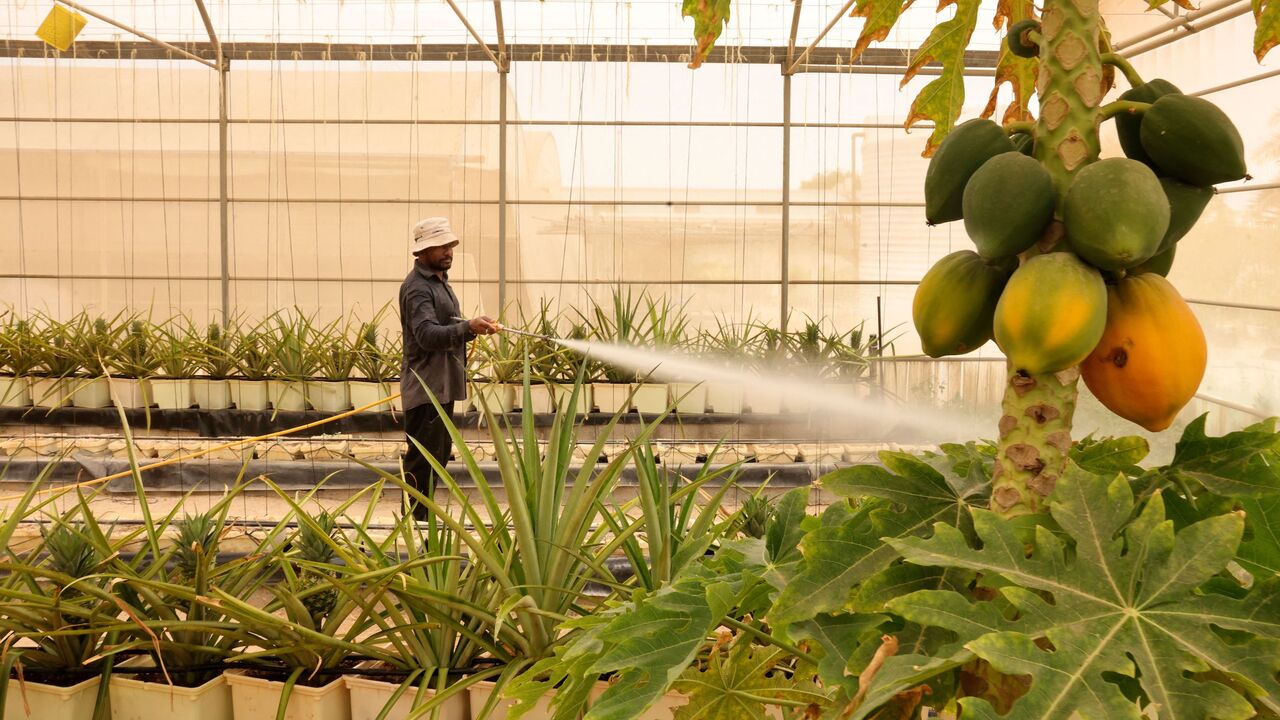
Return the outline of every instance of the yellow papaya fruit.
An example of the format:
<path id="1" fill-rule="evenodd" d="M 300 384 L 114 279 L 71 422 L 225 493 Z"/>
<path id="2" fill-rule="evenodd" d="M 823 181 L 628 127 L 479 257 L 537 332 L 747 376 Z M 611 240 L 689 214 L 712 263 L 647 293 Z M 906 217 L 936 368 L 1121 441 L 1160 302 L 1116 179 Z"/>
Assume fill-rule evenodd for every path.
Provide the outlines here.
<path id="1" fill-rule="evenodd" d="M 1015 369 L 1034 374 L 1058 372 L 1076 365 L 1086 358 L 1101 338 L 1106 320 L 1107 290 L 1101 274 L 1070 252 L 1054 252 L 1032 258 L 1021 265 L 1008 281 L 997 304 L 994 319 L 994 338 Z"/>
<path id="2" fill-rule="evenodd" d="M 1114 413 L 1151 431 L 1167 429 L 1198 388 L 1207 364 L 1207 347 L 1203 332 L 1193 312 L 1173 286 L 1156 272 L 1125 277 L 1108 288 L 1106 327 L 1100 342 L 1081 366 L 1081 374 L 1087 386 L 1099 401 Z"/>

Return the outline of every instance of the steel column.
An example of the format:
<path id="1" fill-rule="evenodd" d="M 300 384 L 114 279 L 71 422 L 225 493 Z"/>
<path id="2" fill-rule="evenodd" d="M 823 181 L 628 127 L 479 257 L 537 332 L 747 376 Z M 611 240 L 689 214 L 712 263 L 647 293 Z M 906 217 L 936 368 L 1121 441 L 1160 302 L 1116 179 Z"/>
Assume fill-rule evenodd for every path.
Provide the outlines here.
<path id="1" fill-rule="evenodd" d="M 782 332 L 786 333 L 789 311 L 789 249 L 790 181 L 791 123 L 792 77 L 789 73 L 783 76 L 783 127 L 781 223 L 780 328 Z"/>
<path id="2" fill-rule="evenodd" d="M 507 218 L 508 202 L 507 198 L 508 172 L 507 154 L 508 74 L 504 68 L 499 71 L 499 136 L 498 159 L 499 166 L 498 231 L 498 314 L 502 313 L 506 308 L 507 260 Z"/>

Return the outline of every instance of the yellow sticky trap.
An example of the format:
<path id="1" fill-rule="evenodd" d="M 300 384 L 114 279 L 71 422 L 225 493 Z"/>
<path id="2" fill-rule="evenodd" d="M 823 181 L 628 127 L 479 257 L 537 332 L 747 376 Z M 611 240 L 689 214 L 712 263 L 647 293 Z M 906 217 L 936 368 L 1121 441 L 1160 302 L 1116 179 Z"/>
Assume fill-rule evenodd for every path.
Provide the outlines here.
<path id="1" fill-rule="evenodd" d="M 36 32 L 36 36 L 60 51 L 67 51 L 87 22 L 85 17 L 60 5 L 55 4 Z"/>

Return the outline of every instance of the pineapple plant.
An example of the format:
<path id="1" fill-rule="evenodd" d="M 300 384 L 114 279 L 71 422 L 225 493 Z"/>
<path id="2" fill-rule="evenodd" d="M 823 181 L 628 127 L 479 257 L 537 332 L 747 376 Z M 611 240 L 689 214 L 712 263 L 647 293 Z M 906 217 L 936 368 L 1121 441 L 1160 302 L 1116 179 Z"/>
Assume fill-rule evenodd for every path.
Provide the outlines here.
<path id="1" fill-rule="evenodd" d="M 220 520 L 211 513 L 202 513 L 194 515 L 185 515 L 173 523 L 175 529 L 173 566 L 169 574 L 170 582 L 203 591 L 203 586 L 207 581 L 207 575 L 216 560 L 218 542 L 220 538 Z"/>
<path id="2" fill-rule="evenodd" d="M 332 588 L 320 591 L 316 588 L 329 584 L 326 578 L 333 577 L 333 573 L 319 569 L 317 565 L 330 564 L 336 557 L 331 544 L 334 540 L 336 524 L 332 516 L 325 510 L 313 518 L 315 527 L 308 523 L 303 523 L 291 541 L 292 548 L 295 552 L 297 597 L 309 613 L 316 626 L 320 626 L 323 620 L 334 608 L 338 599 L 338 591 Z"/>

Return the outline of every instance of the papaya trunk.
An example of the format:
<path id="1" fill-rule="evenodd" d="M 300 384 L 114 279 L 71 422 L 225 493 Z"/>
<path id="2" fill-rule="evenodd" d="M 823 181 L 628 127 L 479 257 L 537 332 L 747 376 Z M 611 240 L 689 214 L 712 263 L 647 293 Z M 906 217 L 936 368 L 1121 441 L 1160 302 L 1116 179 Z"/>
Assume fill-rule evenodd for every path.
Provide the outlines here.
<path id="1" fill-rule="evenodd" d="M 1058 196 L 1058 213 L 1042 241 L 1028 255 L 1049 251 L 1062 239 L 1061 209 L 1067 188 L 1076 172 L 1099 157 L 1100 143 L 1097 127 L 1101 119 L 1100 104 L 1111 84 L 1111 74 L 1101 61 L 1100 42 L 1104 28 L 1097 0 L 1046 0 L 1042 19 L 1040 73 L 1037 82 L 1040 111 L 1035 130 L 1036 137 L 1035 156 L 1052 176 Z M 1064 471 L 1071 442 L 1071 429 L 1078 391 L 1079 372 L 1075 367 L 1055 374 L 1030 375 L 1010 367 L 999 422 L 999 449 L 993 480 L 991 509 L 1009 518 L 1038 511 Z"/>

